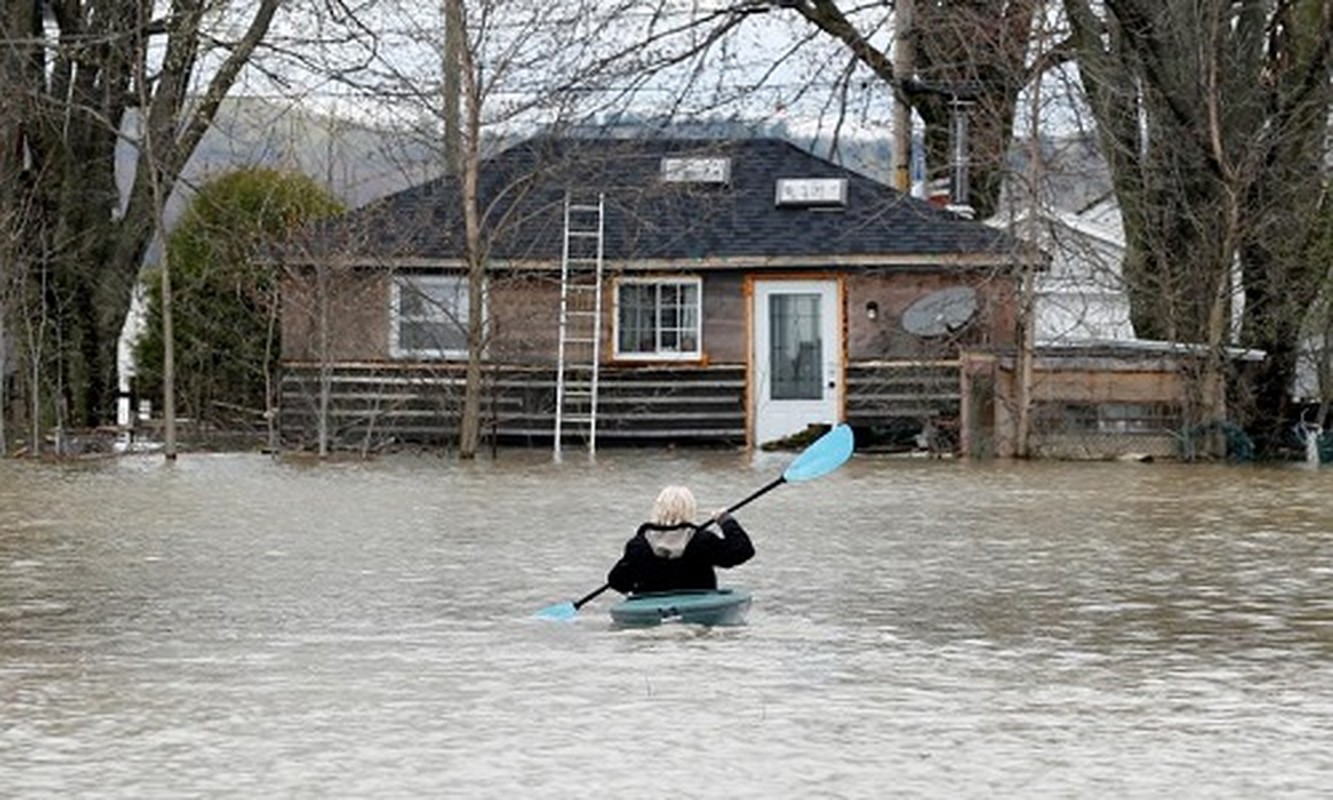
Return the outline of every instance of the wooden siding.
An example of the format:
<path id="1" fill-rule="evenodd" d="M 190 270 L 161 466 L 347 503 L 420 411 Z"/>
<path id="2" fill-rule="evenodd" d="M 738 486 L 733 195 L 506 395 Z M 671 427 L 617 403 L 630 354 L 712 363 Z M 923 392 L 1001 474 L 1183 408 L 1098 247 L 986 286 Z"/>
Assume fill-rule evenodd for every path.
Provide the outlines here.
<path id="1" fill-rule="evenodd" d="M 320 302 L 321 291 L 317 272 L 310 270 L 285 275 L 283 286 L 282 357 L 289 361 L 316 361 L 323 346 L 335 362 L 376 362 L 389 359 L 390 285 L 394 273 L 386 270 L 333 270 L 324 284 L 325 303 Z M 560 293 L 558 275 L 521 273 L 493 276 L 488 287 L 489 358 L 515 366 L 554 366 L 556 358 Z M 746 359 L 746 310 L 740 273 L 703 275 L 702 362 L 733 363 Z M 608 277 L 604 284 L 602 363 L 615 363 L 614 320 L 617 276 Z M 626 365 L 643 364 L 642 360 L 624 359 Z"/>
<path id="2" fill-rule="evenodd" d="M 339 361 L 375 358 L 388 352 L 389 282 L 381 272 L 328 269 L 322 277 L 314 270 L 295 270 L 284 273 L 282 280 L 281 345 L 283 358 L 318 359 L 322 349 L 330 360 Z"/>
<path id="3" fill-rule="evenodd" d="M 743 444 L 745 439 L 745 383 L 743 366 L 609 369 L 602 372 L 599 396 L 598 443 L 673 441 Z M 340 364 L 330 371 L 329 429 L 333 446 L 358 448 L 393 443 L 444 444 L 457 437 L 457 416 L 464 388 L 462 365 Z M 485 435 L 502 442 L 528 444 L 551 441 L 554 426 L 555 382 L 553 370 L 540 368 L 486 368 L 482 426 Z M 307 447 L 314 444 L 318 419 L 320 372 L 317 365 L 288 365 L 282 379 L 281 433 L 288 446 Z"/>
<path id="4" fill-rule="evenodd" d="M 961 391 L 958 361 L 929 362 L 874 362 L 851 365 L 846 372 L 847 396 L 846 419 L 853 425 L 874 426 L 897 420 L 909 420 L 923 423 L 930 420 L 956 421 L 960 413 Z"/>
<path id="5" fill-rule="evenodd" d="M 851 361 L 876 360 L 906 360 L 929 361 L 956 357 L 959 348 L 982 348 L 1016 342 L 1017 328 L 1011 309 L 1013 302 L 1013 281 L 927 273 L 868 271 L 850 271 L 845 277 L 847 353 Z M 964 328 L 952 336 L 922 337 L 907 333 L 902 326 L 903 313 L 914 303 L 934 292 L 960 286 L 970 286 L 978 292 L 978 307 L 976 315 Z M 873 303 L 877 311 L 872 320 L 866 309 Z"/>
<path id="6" fill-rule="evenodd" d="M 1182 359 L 1124 351 L 1124 355 L 1041 354 L 1034 362 L 1028 451 L 1035 457 L 1074 459 L 1108 459 L 1129 456 L 1163 458 L 1179 457 L 1182 431 L 1189 426 L 1186 402 L 1189 387 L 1182 373 Z M 985 374 L 994 393 L 992 440 L 976 447 L 974 453 L 988 452 L 1006 458 L 1016 452 L 1018 393 L 1016 367 L 1012 359 L 979 358 L 969 366 L 969 381 Z"/>
<path id="7" fill-rule="evenodd" d="M 605 368 L 602 372 L 598 420 L 599 446 L 672 442 L 717 445 L 744 445 L 746 441 L 746 367 L 741 364 L 703 366 Z M 329 369 L 329 418 L 330 446 L 341 449 L 370 449 L 413 444 L 429 446 L 446 445 L 457 437 L 457 416 L 464 386 L 461 364 L 407 364 L 386 362 L 336 365 Z M 957 362 L 888 362 L 853 365 L 847 372 L 847 421 L 871 433 L 879 428 L 957 420 L 960 398 Z M 482 427 L 486 437 L 508 444 L 549 445 L 552 438 L 555 388 L 554 375 L 550 368 L 486 367 Z M 281 384 L 280 427 L 284 445 L 293 448 L 313 448 L 317 441 L 320 376 L 319 365 L 303 362 L 286 364 Z"/>

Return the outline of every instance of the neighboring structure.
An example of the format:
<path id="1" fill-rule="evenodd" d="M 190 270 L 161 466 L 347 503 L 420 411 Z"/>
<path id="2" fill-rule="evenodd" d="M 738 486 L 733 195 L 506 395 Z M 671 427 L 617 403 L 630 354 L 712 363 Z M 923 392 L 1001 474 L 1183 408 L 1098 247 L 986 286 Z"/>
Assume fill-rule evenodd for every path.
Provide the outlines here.
<path id="1" fill-rule="evenodd" d="M 1140 340 L 1098 342 L 1044 343 L 1035 350 L 1029 395 L 1031 399 L 1028 453 L 1035 458 L 1103 459 L 1123 456 L 1161 458 L 1245 457 L 1244 450 L 1250 446 L 1243 433 L 1226 419 L 1200 418 L 1203 400 L 1198 394 L 1206 347 Z M 1015 454 L 1019 401 L 1019 374 L 1012 354 L 967 352 L 962 355 L 963 395 L 967 400 L 961 412 L 962 451 L 970 454 L 1007 456 Z M 1237 363 L 1262 359 L 1264 353 L 1232 348 L 1227 357 Z"/>
<path id="2" fill-rule="evenodd" d="M 1036 277 L 1036 339 L 1039 344 L 1056 344 L 1064 346 L 1077 342 L 1127 341 L 1135 338 L 1129 315 L 1129 299 L 1124 289 L 1121 269 L 1125 253 L 1124 236 L 1117 207 L 1112 203 L 1102 202 L 1080 212 L 1042 208 L 1035 216 L 1030 209 L 1016 209 L 1010 218 L 998 215 L 987 223 L 1034 244 L 1049 258 L 1049 266 Z"/>
<path id="3" fill-rule="evenodd" d="M 1025 209 L 987 222 L 1037 246 L 1049 259 L 1049 267 L 1035 276 L 1035 350 L 1032 369 L 1029 452 L 1038 457 L 1101 458 L 1129 455 L 1151 457 L 1206 455 L 1210 445 L 1201 442 L 1219 430 L 1239 434 L 1223 420 L 1198 420 L 1204 400 L 1197 395 L 1204 348 L 1135 338 L 1121 272 L 1125 247 L 1118 209 L 1111 201 L 1101 201 L 1078 213 L 1043 208 L 1035 217 Z M 981 445 L 963 442 L 972 453 L 992 445 L 1000 456 L 1014 453 L 1019 391 L 1015 360 L 990 354 L 965 353 L 964 392 L 974 403 L 964 410 L 964 432 L 982 432 Z M 1236 362 L 1262 359 L 1263 353 L 1232 348 L 1227 356 Z"/>
<path id="4" fill-rule="evenodd" d="M 762 444 L 801 432 L 810 425 L 846 419 L 866 434 L 957 425 L 963 403 L 959 352 L 1012 352 L 1017 340 L 1014 304 L 1018 243 L 1001 231 L 959 217 L 775 139 L 726 140 L 536 138 L 512 147 L 483 163 L 479 192 L 487 273 L 484 312 L 487 330 L 485 428 L 496 440 L 551 442 L 557 413 L 558 363 L 590 360 L 560 309 L 593 319 L 597 437 L 602 441 L 684 441 Z M 311 443 L 322 425 L 337 445 L 374 448 L 387 441 L 443 442 L 456 433 L 468 310 L 459 186 L 444 178 L 407 189 L 349 213 L 284 251 L 282 431 L 289 444 Z M 583 288 L 600 288 L 601 303 L 578 304 L 574 298 Z M 596 210 L 595 222 L 575 223 L 578 210 Z"/>

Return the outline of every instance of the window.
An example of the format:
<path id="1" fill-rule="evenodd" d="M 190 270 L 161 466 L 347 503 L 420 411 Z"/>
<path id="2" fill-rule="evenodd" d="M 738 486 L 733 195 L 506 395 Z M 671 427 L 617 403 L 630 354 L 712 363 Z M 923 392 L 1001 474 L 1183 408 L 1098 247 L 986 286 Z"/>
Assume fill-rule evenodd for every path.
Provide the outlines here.
<path id="1" fill-rule="evenodd" d="M 459 276 L 400 275 L 394 278 L 391 294 L 390 352 L 394 357 L 415 356 L 447 358 L 465 357 L 467 353 L 468 289 L 466 278 Z"/>
<path id="2" fill-rule="evenodd" d="M 697 278 L 678 279 L 626 279 L 617 283 L 616 306 L 616 355 L 622 357 L 667 360 L 692 360 L 700 357 L 701 281 Z"/>
<path id="3" fill-rule="evenodd" d="M 1099 429 L 1101 433 L 1148 434 L 1157 434 L 1173 430 L 1179 426 L 1180 410 L 1170 404 L 1156 403 L 1105 403 L 1100 406 Z"/>
<path id="4" fill-rule="evenodd" d="M 769 296 L 771 386 L 770 397 L 775 400 L 819 400 L 823 398 L 823 365 L 820 316 L 821 298 L 819 294 L 775 294 Z"/>
<path id="5" fill-rule="evenodd" d="M 1090 434 L 1160 434 L 1178 428 L 1181 411 L 1176 405 L 1162 403 L 1068 403 L 1049 402 L 1036 404 L 1034 422 L 1038 429 L 1048 433 L 1085 435 Z"/>

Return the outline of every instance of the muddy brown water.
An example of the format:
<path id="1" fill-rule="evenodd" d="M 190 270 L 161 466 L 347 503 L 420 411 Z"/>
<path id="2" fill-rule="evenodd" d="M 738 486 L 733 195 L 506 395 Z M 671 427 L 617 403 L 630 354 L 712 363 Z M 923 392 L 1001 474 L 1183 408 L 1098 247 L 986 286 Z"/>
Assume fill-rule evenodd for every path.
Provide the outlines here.
<path id="1" fill-rule="evenodd" d="M 174 466 L 152 456 L 70 465 L 0 462 L 0 794 L 9 797 L 675 797 L 1326 797 L 1333 781 L 1333 472 L 1306 468 L 936 461 L 861 457 L 821 480 L 778 488 L 737 515 L 754 536 L 759 556 L 722 577 L 756 596 L 744 628 L 613 631 L 604 594 L 567 624 L 534 619 L 536 610 L 594 589 L 662 483 L 689 482 L 706 508 L 727 506 L 780 474 L 789 456 L 707 452 L 610 452 L 555 464 L 545 452 L 507 452 L 473 463 L 425 457 L 302 466 L 251 455 L 184 455 Z"/>

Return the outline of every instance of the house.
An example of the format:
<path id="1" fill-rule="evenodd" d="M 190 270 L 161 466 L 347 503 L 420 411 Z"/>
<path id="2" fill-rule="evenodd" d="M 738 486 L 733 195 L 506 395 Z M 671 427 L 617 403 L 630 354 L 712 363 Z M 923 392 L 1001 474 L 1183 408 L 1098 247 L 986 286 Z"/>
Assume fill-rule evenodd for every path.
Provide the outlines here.
<path id="1" fill-rule="evenodd" d="M 1123 285 L 1121 268 L 1125 252 L 1124 237 L 1117 206 L 1105 201 L 1077 212 L 1053 208 L 1020 208 L 992 218 L 986 223 L 1036 245 L 1047 257 L 1049 266 L 1035 277 L 1036 337 L 1038 343 L 1055 343 L 1125 341 L 1135 338 L 1130 318 L 1128 296 Z"/>
<path id="2" fill-rule="evenodd" d="M 485 324 L 483 429 L 496 440 L 549 444 L 554 438 L 606 442 L 667 441 L 761 445 L 803 432 L 810 425 L 846 419 L 865 435 L 957 425 L 963 403 L 960 353 L 1012 349 L 1018 339 L 1014 305 L 1018 243 L 1006 233 L 940 209 L 779 139 L 535 138 L 510 147 L 483 162 L 477 192 L 483 217 L 476 237 L 487 271 L 481 303 L 469 302 L 459 184 L 448 177 L 416 185 L 349 212 L 285 247 L 283 255 L 281 430 L 287 443 L 310 443 L 321 431 L 341 446 L 376 447 L 387 441 L 443 442 L 455 434 L 467 347 L 466 322 L 479 309 Z"/>

